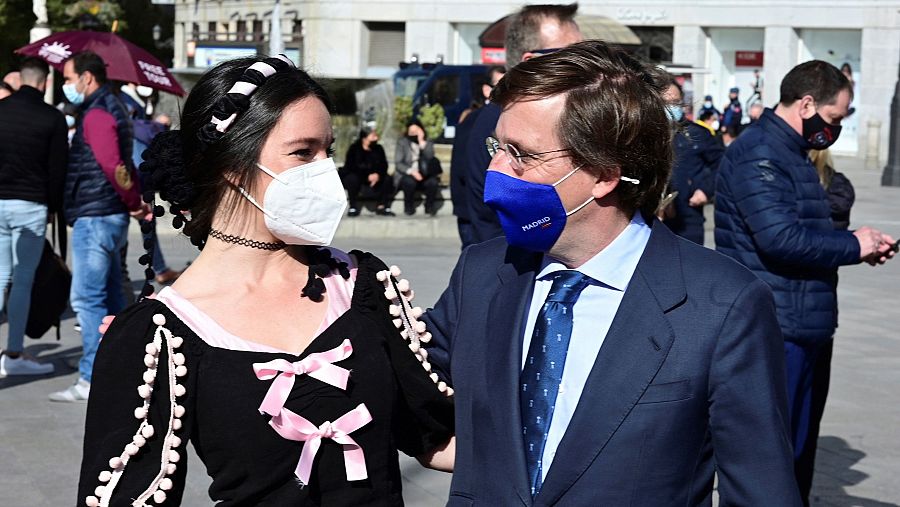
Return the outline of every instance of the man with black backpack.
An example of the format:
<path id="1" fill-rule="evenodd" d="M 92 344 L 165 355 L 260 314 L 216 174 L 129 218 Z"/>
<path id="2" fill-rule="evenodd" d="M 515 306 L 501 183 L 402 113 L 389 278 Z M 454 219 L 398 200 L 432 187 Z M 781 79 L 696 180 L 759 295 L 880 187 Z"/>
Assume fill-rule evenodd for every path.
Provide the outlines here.
<path id="1" fill-rule="evenodd" d="M 63 114 L 43 100 L 49 68 L 43 60 L 33 57 L 25 59 L 21 67 L 21 89 L 0 103 L 0 141 L 0 309 L 5 308 L 9 325 L 7 347 L 0 359 L 0 377 L 8 375 L 40 375 L 52 373 L 54 368 L 52 364 L 39 363 L 23 354 L 25 330 L 29 317 L 32 286 L 44 245 L 48 214 L 61 211 L 67 159 L 67 125 Z M 10 287 L 9 298 L 5 299 L 6 287 Z"/>

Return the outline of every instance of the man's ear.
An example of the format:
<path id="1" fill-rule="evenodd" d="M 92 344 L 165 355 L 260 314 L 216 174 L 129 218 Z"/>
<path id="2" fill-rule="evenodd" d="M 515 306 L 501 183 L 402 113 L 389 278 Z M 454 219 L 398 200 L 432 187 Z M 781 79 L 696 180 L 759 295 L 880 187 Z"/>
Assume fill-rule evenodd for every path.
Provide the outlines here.
<path id="1" fill-rule="evenodd" d="M 592 196 L 598 200 L 603 199 L 610 195 L 613 192 L 620 182 L 618 175 L 620 172 L 617 168 L 611 176 L 603 177 L 596 177 L 595 182 L 592 188 Z"/>
<path id="2" fill-rule="evenodd" d="M 523 53 L 521 61 L 523 62 L 540 55 L 538 53 L 530 52 L 526 52 L 524 53 Z"/>
<path id="3" fill-rule="evenodd" d="M 816 114 L 816 103 L 814 98 L 810 95 L 804 95 L 798 102 L 798 111 L 802 119 L 806 119 L 810 118 Z"/>

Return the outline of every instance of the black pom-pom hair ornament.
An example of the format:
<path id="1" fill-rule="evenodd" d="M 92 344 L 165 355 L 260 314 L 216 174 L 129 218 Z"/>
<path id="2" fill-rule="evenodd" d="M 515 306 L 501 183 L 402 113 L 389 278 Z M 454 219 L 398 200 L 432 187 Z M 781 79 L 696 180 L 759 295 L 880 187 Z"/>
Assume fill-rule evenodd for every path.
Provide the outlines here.
<path id="1" fill-rule="evenodd" d="M 198 165 L 208 172 L 209 160 L 227 158 L 229 163 L 242 156 L 249 157 L 254 148 L 258 151 L 268 131 L 277 120 L 277 113 L 285 104 L 278 104 L 278 100 L 296 100 L 308 95 L 316 95 L 330 110 L 330 102 L 324 90 L 304 72 L 298 70 L 286 56 L 279 55 L 252 62 L 241 70 L 233 67 L 246 59 L 222 64 L 210 71 L 208 79 L 201 79 L 191 94 L 200 93 L 199 98 L 189 96 L 182 117 L 182 127 L 188 131 L 170 130 L 157 135 L 143 154 L 144 161 L 139 168 L 149 176 L 144 181 L 150 184 L 144 189 L 143 198 L 153 209 L 153 221 L 164 216 L 166 209 L 156 203 L 156 196 L 169 204 L 173 227 L 188 236 L 192 244 L 202 250 L 206 243 L 210 230 L 211 213 L 203 213 L 216 203 L 215 186 L 220 183 L 221 175 L 198 174 Z M 334 268 L 345 278 L 350 277 L 346 264 L 335 261 L 327 250 L 308 247 L 305 252 L 310 264 L 309 280 L 301 295 L 317 301 L 322 299 L 324 284 L 321 278 Z M 279 97 L 269 105 L 258 103 L 251 112 L 248 125 L 230 137 L 225 136 L 251 107 L 251 97 L 271 76 L 289 72 L 298 82 L 283 83 Z M 138 261 L 145 266 L 146 281 L 141 296 L 146 297 L 154 292 L 150 282 L 156 277 L 152 269 L 153 244 L 157 239 L 152 237 L 144 243 L 146 253 Z M 225 94 L 215 100 L 215 87 L 220 86 L 223 78 L 233 71 L 241 72 Z M 154 224 L 146 222 L 140 226 L 145 235 L 154 235 Z M 211 96 L 214 101 L 211 108 L 202 106 Z M 206 117 L 198 115 L 209 110 Z M 255 161 L 246 160 L 244 166 Z"/>

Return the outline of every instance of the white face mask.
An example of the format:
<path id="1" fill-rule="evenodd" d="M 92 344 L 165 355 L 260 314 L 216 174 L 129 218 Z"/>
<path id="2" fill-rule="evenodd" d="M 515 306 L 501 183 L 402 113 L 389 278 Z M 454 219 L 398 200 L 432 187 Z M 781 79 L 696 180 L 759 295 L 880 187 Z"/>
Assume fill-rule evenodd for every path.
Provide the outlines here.
<path id="1" fill-rule="evenodd" d="M 720 124 L 718 120 L 714 120 L 710 126 L 711 126 L 713 130 L 719 130 L 720 126 Z"/>
<path id="2" fill-rule="evenodd" d="M 292 168 L 277 174 L 260 164 L 256 165 L 273 179 L 265 193 L 262 207 L 248 192 L 241 188 L 239 190 L 254 206 L 264 213 L 266 226 L 274 236 L 288 244 L 323 246 L 330 244 L 347 206 L 346 196 L 332 157 Z"/>

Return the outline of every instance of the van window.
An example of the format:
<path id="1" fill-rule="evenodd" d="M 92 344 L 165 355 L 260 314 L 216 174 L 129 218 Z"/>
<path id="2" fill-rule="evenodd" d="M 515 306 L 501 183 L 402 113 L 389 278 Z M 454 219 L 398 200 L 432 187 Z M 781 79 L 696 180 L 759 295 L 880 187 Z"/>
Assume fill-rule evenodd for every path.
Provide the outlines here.
<path id="1" fill-rule="evenodd" d="M 445 75 L 435 78 L 428 92 L 428 102 L 433 104 L 438 103 L 445 107 L 451 106 L 458 102 L 459 98 L 460 75 Z"/>

